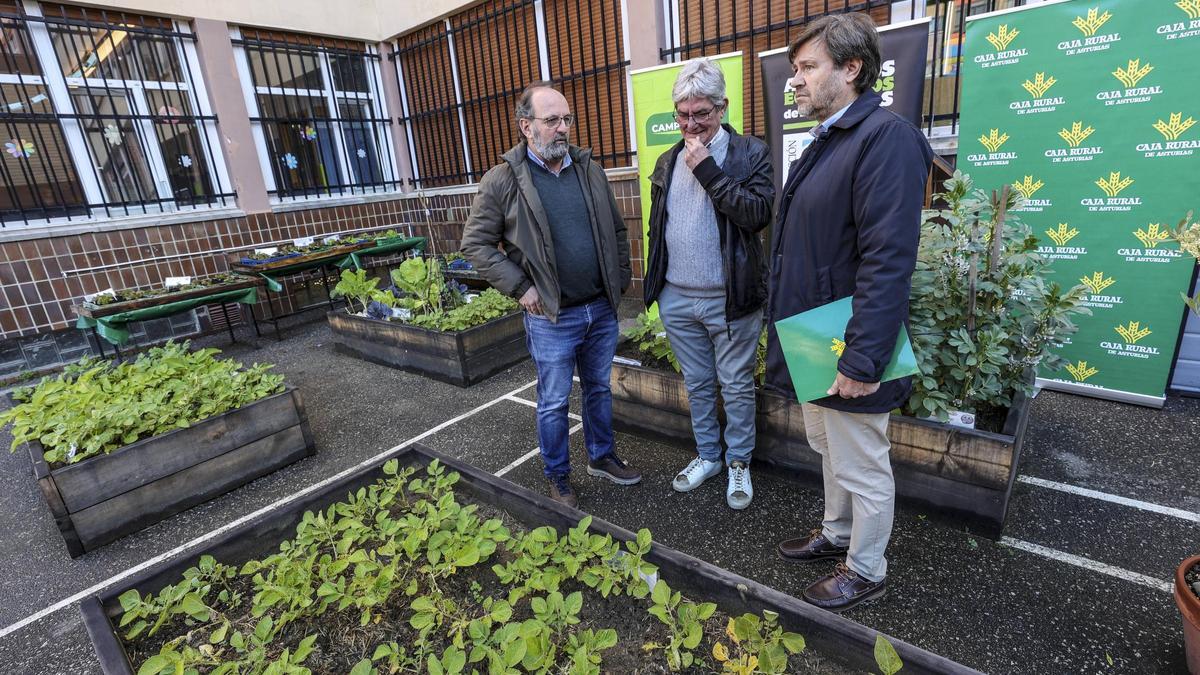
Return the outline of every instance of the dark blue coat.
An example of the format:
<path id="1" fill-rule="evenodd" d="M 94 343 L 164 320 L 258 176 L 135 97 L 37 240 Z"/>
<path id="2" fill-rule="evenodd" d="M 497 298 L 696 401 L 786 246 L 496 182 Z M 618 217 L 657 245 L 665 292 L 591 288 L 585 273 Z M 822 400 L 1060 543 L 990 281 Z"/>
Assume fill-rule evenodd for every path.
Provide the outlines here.
<path id="1" fill-rule="evenodd" d="M 878 382 L 892 354 L 899 330 L 907 322 L 909 294 L 920 234 L 920 220 L 933 153 L 923 134 L 907 121 L 879 106 L 880 96 L 870 91 L 860 95 L 825 135 L 811 144 L 791 166 L 782 194 L 770 254 L 766 387 L 790 397 L 795 395 L 774 328 L 774 321 L 853 295 L 853 316 L 846 330 L 846 347 L 838 363 L 839 372 L 861 382 Z M 823 398 L 812 403 L 834 409 L 860 413 L 887 412 L 904 403 L 911 390 L 911 377 L 883 383 L 875 394 L 857 399 Z"/>

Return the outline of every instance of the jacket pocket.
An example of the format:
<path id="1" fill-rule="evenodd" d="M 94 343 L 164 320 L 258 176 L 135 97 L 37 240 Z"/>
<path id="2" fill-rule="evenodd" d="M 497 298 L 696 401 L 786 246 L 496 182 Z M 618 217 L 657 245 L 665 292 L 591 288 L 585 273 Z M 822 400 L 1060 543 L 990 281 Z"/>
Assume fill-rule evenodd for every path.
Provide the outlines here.
<path id="1" fill-rule="evenodd" d="M 826 304 L 834 300 L 833 288 L 830 267 L 822 267 L 817 269 L 817 273 L 816 304 L 821 305 Z"/>

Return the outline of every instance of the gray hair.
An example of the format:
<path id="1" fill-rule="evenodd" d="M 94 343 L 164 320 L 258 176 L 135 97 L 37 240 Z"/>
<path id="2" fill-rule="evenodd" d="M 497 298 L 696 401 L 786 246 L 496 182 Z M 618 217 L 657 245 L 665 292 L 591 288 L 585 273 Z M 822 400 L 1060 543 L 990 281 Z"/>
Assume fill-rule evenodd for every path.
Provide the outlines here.
<path id="1" fill-rule="evenodd" d="M 684 65 L 676 79 L 672 93 L 673 101 L 676 105 L 692 98 L 707 98 L 715 106 L 723 104 L 726 97 L 726 86 L 723 72 L 707 58 L 699 58 Z"/>

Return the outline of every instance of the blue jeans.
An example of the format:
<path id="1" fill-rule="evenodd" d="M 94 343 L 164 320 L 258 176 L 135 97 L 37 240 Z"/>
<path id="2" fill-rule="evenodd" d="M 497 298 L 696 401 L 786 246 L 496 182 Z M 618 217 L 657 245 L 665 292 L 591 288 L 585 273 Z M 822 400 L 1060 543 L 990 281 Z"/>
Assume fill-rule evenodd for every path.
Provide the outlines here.
<path id="1" fill-rule="evenodd" d="M 537 398 L 537 418 L 538 438 L 546 477 L 570 473 L 568 404 L 575 371 L 577 366 L 583 394 L 583 430 L 589 459 L 596 462 L 614 451 L 610 374 L 618 336 L 618 321 L 613 308 L 607 299 L 602 298 L 586 304 L 562 309 L 555 324 L 545 317 L 526 313 L 524 318 L 527 346 L 538 371 Z"/>
<path id="2" fill-rule="evenodd" d="M 720 428 L 717 413 L 718 382 L 726 416 L 725 443 L 727 447 L 726 464 L 738 461 L 749 463 L 755 443 L 756 398 L 754 376 L 758 343 L 762 327 L 761 310 L 729 323 L 725 317 L 725 296 L 704 297 L 687 294 L 668 282 L 661 292 L 658 301 L 660 315 L 673 351 L 680 364 L 687 391 L 693 430 L 699 456 L 707 461 L 721 461 Z"/>

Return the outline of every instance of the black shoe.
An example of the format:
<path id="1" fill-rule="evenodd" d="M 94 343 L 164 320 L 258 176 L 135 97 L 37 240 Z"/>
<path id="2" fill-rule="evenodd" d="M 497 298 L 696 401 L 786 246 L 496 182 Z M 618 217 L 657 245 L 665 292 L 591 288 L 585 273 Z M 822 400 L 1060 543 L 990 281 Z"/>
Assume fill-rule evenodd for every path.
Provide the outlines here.
<path id="1" fill-rule="evenodd" d="M 862 603 L 882 598 L 886 593 L 886 578 L 876 582 L 871 581 L 857 574 L 843 563 L 839 563 L 832 574 L 822 577 L 805 589 L 802 594 L 806 601 L 819 607 L 838 613 Z"/>
<path id="2" fill-rule="evenodd" d="M 612 452 L 598 460 L 589 462 L 587 473 L 592 476 L 605 478 L 619 485 L 632 485 L 641 481 L 641 474 L 621 460 Z"/>
<path id="3" fill-rule="evenodd" d="M 819 560 L 844 558 L 848 551 L 848 547 L 835 546 L 825 537 L 821 529 L 815 529 L 806 537 L 790 539 L 780 542 L 777 547 L 778 554 L 785 559 L 800 562 L 811 562 Z"/>
<path id="4" fill-rule="evenodd" d="M 577 496 L 570 482 L 568 473 L 549 477 L 550 486 L 549 493 L 550 498 L 555 501 L 569 507 L 576 508 L 578 503 Z"/>

